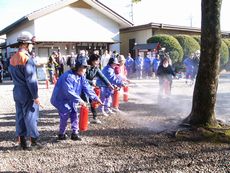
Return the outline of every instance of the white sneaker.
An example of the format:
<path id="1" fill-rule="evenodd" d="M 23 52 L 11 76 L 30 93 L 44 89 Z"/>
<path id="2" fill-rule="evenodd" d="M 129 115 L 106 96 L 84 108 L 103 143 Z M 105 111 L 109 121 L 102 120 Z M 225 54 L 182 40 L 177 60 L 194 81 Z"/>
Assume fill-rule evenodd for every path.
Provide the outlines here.
<path id="1" fill-rule="evenodd" d="M 112 108 L 112 110 L 116 112 L 120 112 L 119 108 Z"/>
<path id="2" fill-rule="evenodd" d="M 91 123 L 96 124 L 102 124 L 102 122 L 100 120 L 96 118 L 97 119 L 93 119 L 91 122 Z"/>
<path id="3" fill-rule="evenodd" d="M 114 113 L 116 112 L 113 112 L 109 107 L 107 111 L 107 112 L 112 115 L 116 114 Z"/>
<path id="4" fill-rule="evenodd" d="M 102 115 L 106 117 L 110 116 L 108 115 L 110 114 L 108 114 L 104 111 L 102 111 Z"/>

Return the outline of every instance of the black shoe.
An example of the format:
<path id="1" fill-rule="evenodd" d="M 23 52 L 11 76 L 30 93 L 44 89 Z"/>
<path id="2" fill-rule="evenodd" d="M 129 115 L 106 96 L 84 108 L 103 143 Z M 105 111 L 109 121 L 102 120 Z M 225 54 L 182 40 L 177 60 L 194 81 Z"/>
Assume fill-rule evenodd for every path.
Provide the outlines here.
<path id="1" fill-rule="evenodd" d="M 29 147 L 26 140 L 25 136 L 20 136 L 20 146 L 23 150 L 27 150 Z"/>
<path id="2" fill-rule="evenodd" d="M 73 133 L 71 135 L 71 140 L 78 141 L 76 140 L 80 141 L 83 140 L 78 136 L 80 135 Z"/>
<path id="3" fill-rule="evenodd" d="M 42 144 L 38 143 L 37 138 L 32 138 L 31 136 L 31 148 L 34 149 L 42 149 L 43 148 Z"/>
<path id="4" fill-rule="evenodd" d="M 58 136 L 58 140 L 66 140 L 68 136 L 65 134 L 59 134 Z"/>

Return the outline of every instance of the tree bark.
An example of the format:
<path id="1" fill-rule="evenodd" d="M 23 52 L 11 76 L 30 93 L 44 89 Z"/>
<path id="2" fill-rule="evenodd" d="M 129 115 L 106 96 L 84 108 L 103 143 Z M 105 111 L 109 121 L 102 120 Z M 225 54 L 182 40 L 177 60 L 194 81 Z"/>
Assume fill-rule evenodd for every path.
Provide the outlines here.
<path id="1" fill-rule="evenodd" d="M 201 38 L 201 51 L 199 67 L 193 94 L 193 98 L 192 109 L 190 115 L 183 121 L 192 125 L 197 126 L 213 126 L 217 125 L 215 110 L 216 96 L 218 85 L 219 64 L 220 60 L 221 33 L 220 26 L 220 15 L 222 0 L 202 0 L 201 7 L 202 7 Z"/>

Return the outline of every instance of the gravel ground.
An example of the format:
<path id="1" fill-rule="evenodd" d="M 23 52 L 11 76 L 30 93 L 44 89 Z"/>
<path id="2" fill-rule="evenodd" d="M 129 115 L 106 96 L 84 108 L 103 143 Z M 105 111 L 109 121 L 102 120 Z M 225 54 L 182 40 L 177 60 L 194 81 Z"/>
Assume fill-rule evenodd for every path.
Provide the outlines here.
<path id="1" fill-rule="evenodd" d="M 184 80 L 174 80 L 172 91 L 172 97 L 163 104 L 159 104 L 156 98 L 158 90 L 158 80 L 133 80 L 134 83 L 130 85 L 129 103 L 125 103 L 121 100 L 120 107 L 121 111 L 119 114 L 107 117 L 99 117 L 104 123 L 100 125 L 92 124 L 89 125 L 89 130 L 85 132 L 81 132 L 82 141 L 76 141 L 68 140 L 60 142 L 56 140 L 59 123 L 59 118 L 57 112 L 49 102 L 50 97 L 53 87 L 45 88 L 44 82 L 40 82 L 39 87 L 40 96 L 45 108 L 40 110 L 39 130 L 41 134 L 41 142 L 44 146 L 42 150 L 26 151 L 18 150 L 15 135 L 15 112 L 14 103 L 12 97 L 12 82 L 6 81 L 0 85 L 0 172 L 38 172 L 42 173 L 51 172 L 66 172 L 70 173 L 75 172 L 92 173 L 105 172 L 136 172 L 143 173 L 148 172 L 161 173 L 165 172 L 170 173 L 210 172 L 223 173 L 230 172 L 230 149 L 229 144 L 212 143 L 197 141 L 192 141 L 178 140 L 171 136 L 169 132 L 184 118 L 188 115 L 191 108 L 191 104 L 193 87 L 186 86 Z M 221 76 L 219 85 L 216 109 L 218 119 L 229 122 L 229 117 L 230 108 L 229 104 L 230 96 L 230 74 L 225 74 Z"/>

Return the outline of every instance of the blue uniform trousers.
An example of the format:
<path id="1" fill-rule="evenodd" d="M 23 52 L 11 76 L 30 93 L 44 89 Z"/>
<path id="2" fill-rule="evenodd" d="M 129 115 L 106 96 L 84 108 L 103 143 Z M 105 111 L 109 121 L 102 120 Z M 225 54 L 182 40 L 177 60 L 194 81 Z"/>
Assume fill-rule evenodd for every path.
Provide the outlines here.
<path id="1" fill-rule="evenodd" d="M 38 127 L 37 129 L 37 124 L 39 116 L 39 107 L 37 104 L 33 104 L 33 102 L 32 100 L 26 103 L 21 103 L 17 101 L 15 101 L 16 107 L 16 135 L 19 136 L 25 136 L 34 138 L 38 138 L 39 136 Z"/>
<path id="2" fill-rule="evenodd" d="M 68 120 L 70 116 L 71 125 L 72 133 L 78 134 L 79 132 L 79 117 L 77 112 L 73 111 L 72 112 L 64 113 L 59 112 L 60 119 L 59 134 L 65 134 L 66 129 Z"/>
<path id="3" fill-rule="evenodd" d="M 111 107 L 112 99 L 113 90 L 112 92 L 111 89 L 107 87 L 101 87 L 100 90 L 101 88 L 101 93 L 100 98 L 104 106 L 100 106 L 100 109 L 104 108 L 104 109 L 106 112 L 108 108 Z"/>

